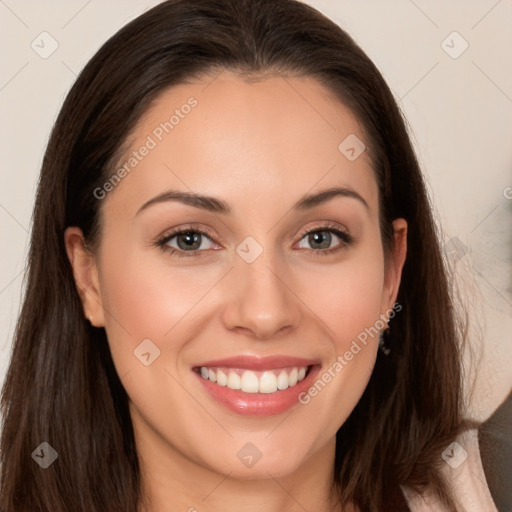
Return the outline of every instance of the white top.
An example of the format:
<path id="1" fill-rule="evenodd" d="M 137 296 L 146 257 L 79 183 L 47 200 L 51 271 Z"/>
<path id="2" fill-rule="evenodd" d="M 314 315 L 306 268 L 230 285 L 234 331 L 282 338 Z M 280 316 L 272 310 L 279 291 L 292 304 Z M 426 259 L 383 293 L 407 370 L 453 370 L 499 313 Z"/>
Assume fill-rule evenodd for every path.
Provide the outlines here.
<path id="1" fill-rule="evenodd" d="M 489 490 L 481 460 L 478 439 L 478 432 L 475 428 L 467 431 L 458 437 L 456 441 L 447 447 L 441 455 L 445 462 L 442 470 L 448 480 L 451 484 L 455 495 L 458 500 L 462 510 L 466 512 L 498 512 Z M 436 499 L 428 493 L 421 496 L 409 490 L 403 489 L 410 508 L 414 512 L 448 512 L 447 508 L 438 503 Z"/>

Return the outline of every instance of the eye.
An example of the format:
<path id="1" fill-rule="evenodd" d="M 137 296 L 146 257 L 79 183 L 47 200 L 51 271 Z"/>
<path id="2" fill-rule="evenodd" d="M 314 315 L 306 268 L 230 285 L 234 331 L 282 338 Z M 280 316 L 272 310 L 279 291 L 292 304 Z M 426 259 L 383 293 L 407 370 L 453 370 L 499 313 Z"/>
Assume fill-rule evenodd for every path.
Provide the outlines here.
<path id="1" fill-rule="evenodd" d="M 331 253 L 340 249 L 346 249 L 355 240 L 352 236 L 342 230 L 337 226 L 328 224 L 303 233 L 298 246 L 301 248 L 309 249 L 316 253 Z M 304 247 L 304 243 L 309 244 L 309 247 Z"/>
<path id="2" fill-rule="evenodd" d="M 185 227 L 167 234 L 162 237 L 157 243 L 158 246 L 174 255 L 181 257 L 196 256 L 197 252 L 206 250 L 213 247 L 208 247 L 208 241 L 214 246 L 218 247 L 206 232 L 196 228 L 191 228 Z"/>
<path id="3" fill-rule="evenodd" d="M 185 226 L 167 233 L 160 238 L 156 243 L 161 249 L 171 254 L 180 257 L 195 257 L 200 256 L 200 253 L 210 249 L 217 250 L 219 247 L 208 233 L 196 227 L 189 226 Z M 307 250 L 316 256 L 329 254 L 339 250 L 346 249 L 354 242 L 355 238 L 336 225 L 328 224 L 301 233 L 298 248 Z M 309 244 L 309 247 L 304 247 L 304 243 Z"/>

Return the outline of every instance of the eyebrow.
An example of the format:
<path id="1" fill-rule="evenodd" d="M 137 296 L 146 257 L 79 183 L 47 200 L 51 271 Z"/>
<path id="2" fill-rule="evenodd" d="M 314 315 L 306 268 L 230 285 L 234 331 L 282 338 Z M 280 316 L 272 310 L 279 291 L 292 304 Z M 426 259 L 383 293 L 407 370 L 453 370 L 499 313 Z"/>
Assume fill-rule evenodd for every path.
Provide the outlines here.
<path id="1" fill-rule="evenodd" d="M 228 203 L 222 200 L 213 197 L 195 193 L 173 190 L 169 190 L 151 199 L 142 205 L 137 212 L 136 216 L 142 211 L 153 205 L 170 201 L 176 201 L 184 204 L 215 213 L 224 214 L 230 214 L 232 210 Z M 306 210 L 324 203 L 335 197 L 343 197 L 355 199 L 362 203 L 369 210 L 369 206 L 365 199 L 358 193 L 350 188 L 338 187 L 333 187 L 314 193 L 305 195 L 301 198 L 293 205 L 292 210 Z"/>

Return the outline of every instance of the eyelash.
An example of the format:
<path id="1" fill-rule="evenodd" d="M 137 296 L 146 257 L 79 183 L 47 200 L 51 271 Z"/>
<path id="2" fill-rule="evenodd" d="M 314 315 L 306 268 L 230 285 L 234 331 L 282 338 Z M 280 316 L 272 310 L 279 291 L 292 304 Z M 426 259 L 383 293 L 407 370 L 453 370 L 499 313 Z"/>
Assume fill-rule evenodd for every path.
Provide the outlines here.
<path id="1" fill-rule="evenodd" d="M 339 250 L 346 250 L 351 244 L 355 242 L 355 237 L 343 231 L 336 225 L 328 223 L 300 233 L 299 242 L 307 235 L 319 232 L 327 231 L 335 234 L 341 241 L 338 245 L 332 248 L 319 250 L 311 249 L 306 249 L 316 256 L 321 257 L 335 252 Z M 213 241 L 212 236 L 205 231 L 199 228 L 191 226 L 185 226 L 164 235 L 154 244 L 159 247 L 164 251 L 173 256 L 181 257 L 197 257 L 203 250 L 184 251 L 165 245 L 177 235 L 188 233 L 192 233 L 199 234 L 208 238 Z"/>

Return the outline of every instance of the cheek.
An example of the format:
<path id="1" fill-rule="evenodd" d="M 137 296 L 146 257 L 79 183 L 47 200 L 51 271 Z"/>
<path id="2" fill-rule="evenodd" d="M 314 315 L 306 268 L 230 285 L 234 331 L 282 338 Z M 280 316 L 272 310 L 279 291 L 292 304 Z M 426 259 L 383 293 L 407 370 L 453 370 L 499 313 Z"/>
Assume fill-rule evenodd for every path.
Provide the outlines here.
<path id="1" fill-rule="evenodd" d="M 303 404 L 319 424 L 328 425 L 323 435 L 333 435 L 345 421 L 361 397 L 373 370 L 378 349 L 378 339 L 382 324 L 380 317 L 380 310 L 384 279 L 384 268 L 382 248 L 377 242 L 359 250 L 356 255 L 340 264 L 314 273 L 305 271 L 304 275 L 309 276 L 302 281 L 302 296 L 305 301 L 326 326 L 332 342 L 330 362 L 321 370 L 314 383 L 302 398 Z"/>
<path id="2" fill-rule="evenodd" d="M 108 337 L 112 345 L 121 345 L 132 350 L 144 339 L 149 338 L 163 349 L 175 352 L 180 348 L 179 340 L 183 339 L 183 328 L 186 324 L 190 330 L 190 319 L 196 317 L 201 299 L 219 278 L 219 269 L 180 268 L 168 266 L 163 257 L 155 264 L 154 258 L 145 258 L 144 253 L 133 252 L 133 256 L 121 257 L 114 255 L 102 264 L 102 298 L 106 316 L 105 320 Z M 179 331 L 181 338 L 176 335 Z M 172 343 L 167 342 L 172 339 Z"/>
<path id="3" fill-rule="evenodd" d="M 345 260 L 335 265 L 327 265 L 323 267 L 319 265 L 301 268 L 301 277 L 296 279 L 300 286 L 298 294 L 304 301 L 325 324 L 332 337 L 336 342 L 338 353 L 346 350 L 346 346 L 364 330 L 375 325 L 380 313 L 384 281 L 384 267 L 382 250 L 378 244 L 373 244 L 365 249 L 351 255 Z"/>
<path id="4" fill-rule="evenodd" d="M 190 379 L 187 368 L 181 363 L 183 352 L 191 340 L 200 336 L 203 327 L 201 313 L 205 316 L 202 299 L 207 291 L 219 280 L 218 268 L 214 276 L 214 270 L 178 269 L 167 264 L 165 256 L 156 264 L 153 256 L 140 250 L 108 252 L 108 247 L 105 248 L 101 269 L 102 298 L 105 311 L 105 327 L 112 356 L 116 370 L 139 418 L 143 418 L 161 433 L 164 438 L 180 438 L 184 443 L 192 437 L 189 432 L 191 423 L 201 425 L 205 423 L 202 411 L 190 397 L 181 383 Z M 197 438 L 204 438 L 204 432 L 197 432 Z M 194 444 L 191 440 L 186 448 L 191 450 Z M 149 361 L 144 358 L 149 352 Z"/>

